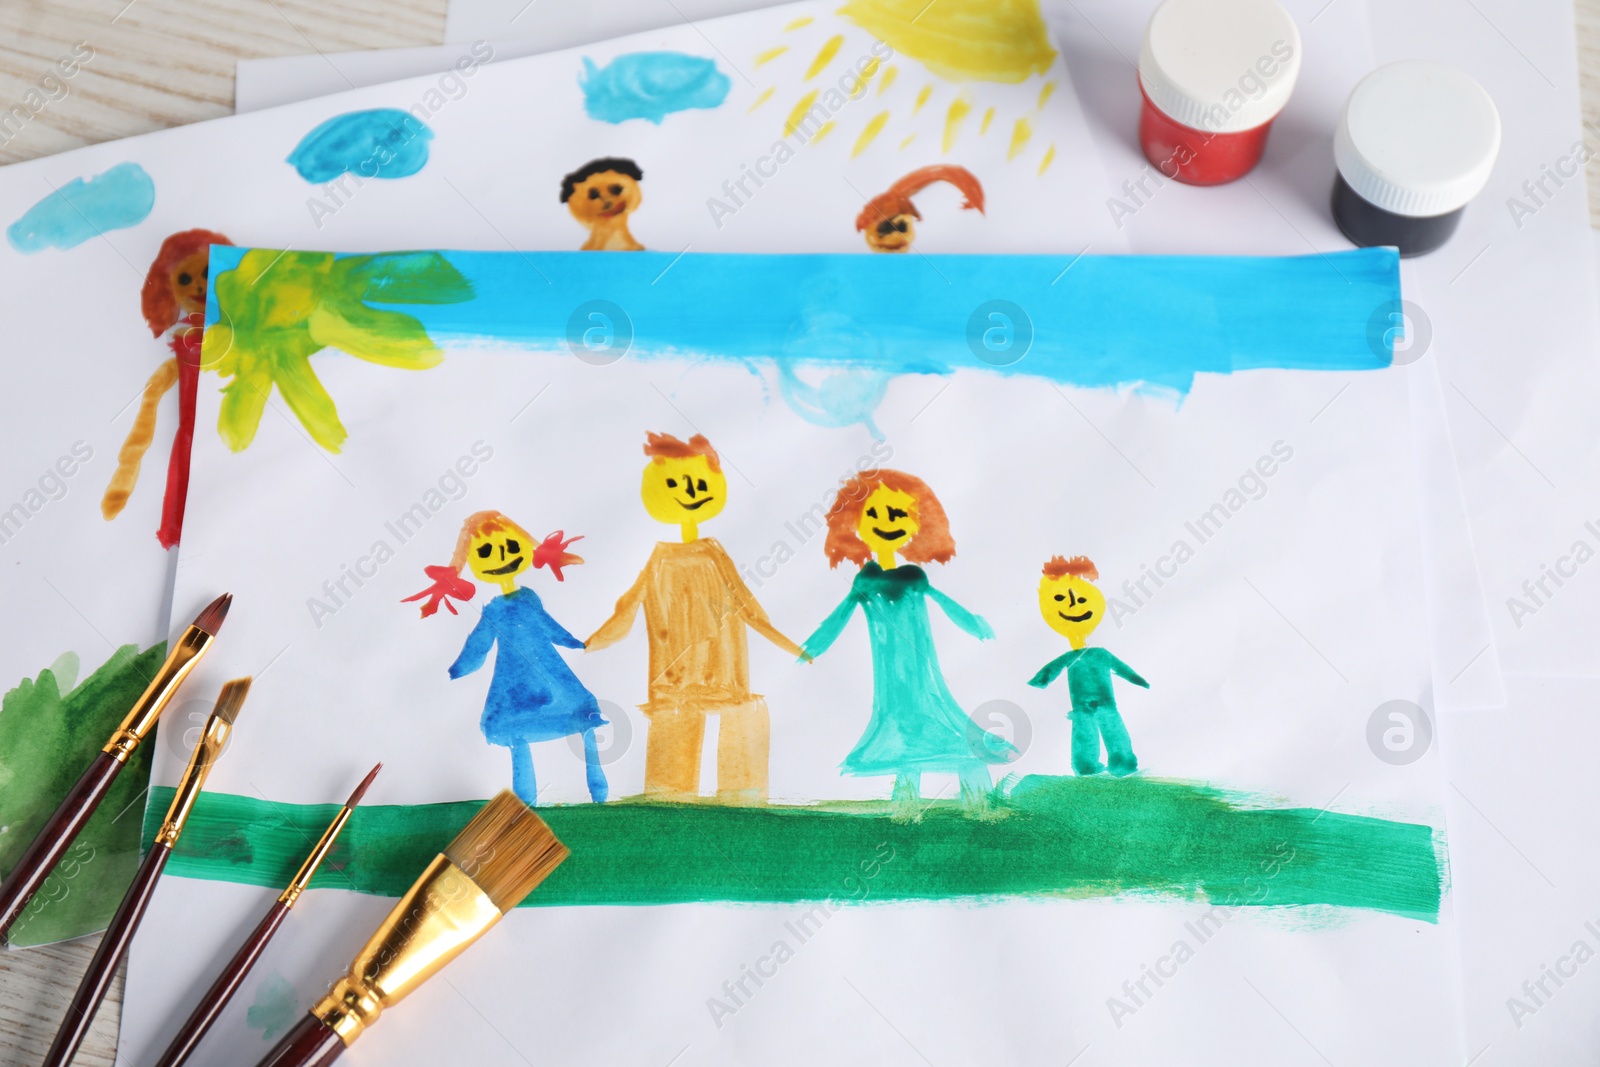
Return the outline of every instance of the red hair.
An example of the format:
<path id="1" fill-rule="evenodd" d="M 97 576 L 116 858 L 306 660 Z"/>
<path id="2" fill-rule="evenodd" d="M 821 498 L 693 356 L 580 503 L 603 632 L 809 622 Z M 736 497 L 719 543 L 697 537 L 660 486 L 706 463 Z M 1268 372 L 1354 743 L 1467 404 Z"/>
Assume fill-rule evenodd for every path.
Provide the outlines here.
<path id="1" fill-rule="evenodd" d="M 170 273 L 178 263 L 196 252 L 204 250 L 213 244 L 232 245 L 232 241 L 222 234 L 204 229 L 193 229 L 172 234 L 165 239 L 147 273 L 141 292 L 141 300 L 143 316 L 154 337 L 158 337 L 178 321 L 178 306 L 171 287 Z"/>
<path id="2" fill-rule="evenodd" d="M 1085 578 L 1091 581 L 1099 579 L 1098 570 L 1092 561 L 1081 555 L 1068 558 L 1056 555 L 1043 565 L 1042 572 L 1046 577 L 1059 578 L 1069 575 Z"/>
<path id="3" fill-rule="evenodd" d="M 922 217 L 910 198 L 934 182 L 944 181 L 954 185 L 965 197 L 962 208 L 984 212 L 984 192 L 977 178 L 965 168 L 957 165 L 933 165 L 918 169 L 900 178 L 888 190 L 869 201 L 856 218 L 856 230 L 863 231 L 897 215 L 905 214 L 917 219 Z"/>
<path id="4" fill-rule="evenodd" d="M 653 459 L 678 458 L 687 458 L 698 455 L 704 457 L 710 470 L 720 473 L 720 456 L 704 435 L 696 434 L 686 442 L 672 435 L 647 431 L 647 440 L 644 446 L 644 453 Z"/>
<path id="5" fill-rule="evenodd" d="M 955 544 L 950 532 L 947 516 L 932 489 L 919 478 L 903 472 L 887 469 L 865 470 L 843 484 L 826 517 L 827 532 L 824 549 L 832 568 L 847 559 L 863 566 L 871 557 L 871 551 L 855 532 L 861 509 L 872 492 L 880 486 L 908 494 L 915 502 L 918 531 L 905 545 L 900 554 L 908 563 L 947 562 L 955 555 Z"/>

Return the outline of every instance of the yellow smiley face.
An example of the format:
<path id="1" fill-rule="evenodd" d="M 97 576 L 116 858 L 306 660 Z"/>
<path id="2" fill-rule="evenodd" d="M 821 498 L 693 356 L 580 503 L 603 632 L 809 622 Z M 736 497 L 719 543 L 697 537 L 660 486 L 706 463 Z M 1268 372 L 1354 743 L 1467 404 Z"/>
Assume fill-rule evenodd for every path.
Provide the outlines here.
<path id="1" fill-rule="evenodd" d="M 699 524 L 719 514 L 725 504 L 727 484 L 724 474 L 711 468 L 705 455 L 694 455 L 685 457 L 657 457 L 645 466 L 640 494 L 648 513 L 658 521 L 669 524 Z"/>
<path id="2" fill-rule="evenodd" d="M 876 556 L 882 557 L 902 551 L 920 529 L 916 500 L 911 494 L 879 484 L 868 496 L 861 509 L 856 529 L 858 536 Z"/>
<path id="3" fill-rule="evenodd" d="M 528 569 L 534 547 L 519 531 L 496 529 L 477 534 L 469 543 L 468 562 L 473 575 L 483 582 L 508 587 L 519 574 Z"/>
<path id="4" fill-rule="evenodd" d="M 1056 631 L 1068 639 L 1076 649 L 1083 647 L 1089 634 L 1098 626 L 1105 612 L 1105 598 L 1099 589 L 1084 577 L 1069 574 L 1058 577 L 1044 576 L 1039 583 L 1039 607 L 1044 620 Z"/>

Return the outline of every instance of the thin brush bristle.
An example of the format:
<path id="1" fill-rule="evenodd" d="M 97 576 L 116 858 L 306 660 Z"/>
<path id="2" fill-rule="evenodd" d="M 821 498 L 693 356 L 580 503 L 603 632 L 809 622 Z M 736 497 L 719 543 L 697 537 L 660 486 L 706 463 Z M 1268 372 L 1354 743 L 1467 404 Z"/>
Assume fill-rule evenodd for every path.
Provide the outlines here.
<path id="1" fill-rule="evenodd" d="M 502 913 L 515 907 L 569 855 L 569 851 L 538 816 L 509 789 L 492 798 L 444 851 L 447 859 L 468 874 Z"/>
<path id="2" fill-rule="evenodd" d="M 246 677 L 228 681 L 223 687 L 212 713 L 228 724 L 233 725 L 251 686 L 251 677 Z"/>
<path id="3" fill-rule="evenodd" d="M 382 768 L 383 764 L 379 761 L 371 770 L 355 789 L 345 803 L 344 807 L 353 808 L 357 806 L 367 790 Z"/>
<path id="4" fill-rule="evenodd" d="M 202 610 L 192 623 L 193 626 L 215 636 L 228 614 L 233 597 L 231 593 L 226 593 L 218 597 Z"/>

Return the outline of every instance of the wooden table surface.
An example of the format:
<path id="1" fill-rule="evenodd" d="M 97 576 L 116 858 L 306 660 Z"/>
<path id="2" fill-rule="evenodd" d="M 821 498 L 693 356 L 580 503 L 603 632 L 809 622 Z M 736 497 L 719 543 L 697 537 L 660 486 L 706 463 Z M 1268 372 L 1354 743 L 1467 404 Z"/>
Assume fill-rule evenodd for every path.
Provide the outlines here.
<path id="1" fill-rule="evenodd" d="M 435 44 L 442 40 L 446 0 L 343 0 L 337 3 L 292 0 L 5 0 L 0 10 L 0 111 L 21 99 L 63 57 L 85 42 L 95 53 L 70 83 L 68 97 L 50 103 L 0 148 L 0 164 L 21 161 L 93 143 L 229 114 L 233 105 L 234 63 L 240 58 Z M 78 979 L 99 939 L 88 938 L 58 946 L 0 953 L 0 1067 L 38 1063 L 43 1058 Z M 1600 0 L 1575 0 L 1584 122 L 1600 132 Z M 119 978 L 75 1064 L 113 1066 L 122 992 Z M 1600 162 L 1598 158 L 1588 169 L 1591 222 L 1600 229 Z M 1600 147 L 1600 134 L 1585 134 L 1591 146 Z"/>

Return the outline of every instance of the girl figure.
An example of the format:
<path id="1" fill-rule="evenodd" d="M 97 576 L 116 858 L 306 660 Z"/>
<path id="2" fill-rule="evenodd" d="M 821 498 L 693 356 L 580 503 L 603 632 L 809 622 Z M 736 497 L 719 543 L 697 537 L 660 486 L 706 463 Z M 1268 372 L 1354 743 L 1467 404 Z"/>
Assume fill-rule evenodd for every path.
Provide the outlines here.
<path id="1" fill-rule="evenodd" d="M 985 200 L 983 188 L 975 175 L 960 165 L 932 165 L 915 170 L 896 181 L 888 190 L 869 201 L 859 213 L 855 223 L 857 231 L 862 232 L 870 251 L 886 253 L 903 253 L 910 249 L 915 239 L 915 221 L 923 218 L 911 198 L 931 184 L 943 181 L 955 186 L 965 197 L 960 207 L 984 213 Z"/>
<path id="2" fill-rule="evenodd" d="M 447 669 L 452 680 L 477 671 L 498 643 L 493 676 L 480 724 L 487 742 L 511 749 L 513 791 L 530 806 L 536 805 L 537 791 L 531 743 L 582 734 L 590 796 L 597 803 L 607 799 L 608 786 L 599 758 L 594 730 L 605 724 L 594 696 L 583 686 L 556 648 L 581 649 L 585 646 L 547 613 L 536 593 L 517 584 L 517 575 L 547 564 L 561 581 L 560 567 L 581 564 L 583 559 L 564 550 L 573 541 L 558 531 L 536 545 L 527 531 L 496 510 L 472 513 L 462 526 L 450 566 L 424 569 L 436 584 L 404 601 L 427 599 L 421 610 L 424 617 L 434 613 L 441 602 L 454 613 L 448 598 L 471 599 L 475 588 L 458 576 L 465 565 L 480 582 L 498 586 L 501 594 L 486 603 L 458 658 Z"/>
<path id="3" fill-rule="evenodd" d="M 987 622 L 932 586 L 919 563 L 946 562 L 956 554 L 945 513 L 931 489 L 920 478 L 890 469 L 866 470 L 844 485 L 828 513 L 824 548 L 832 568 L 846 559 L 861 566 L 845 599 L 804 643 L 805 654 L 817 658 L 831 646 L 859 605 L 866 615 L 873 659 L 874 691 L 872 714 L 864 734 L 842 764 L 843 772 L 858 775 L 894 775 L 893 814 L 898 821 L 916 817 L 922 772 L 957 773 L 964 805 L 971 812 L 984 812 L 992 784 L 987 765 L 1013 759 L 1016 750 L 1007 741 L 982 729 L 961 709 L 945 683 L 932 639 L 927 601 L 932 600 L 960 629 L 982 640 L 995 636 Z M 897 553 L 907 562 L 897 566 Z"/>
<path id="4" fill-rule="evenodd" d="M 136 483 L 144 454 L 153 442 L 159 401 L 176 383 L 179 400 L 179 422 L 170 453 L 161 525 L 156 536 L 164 548 L 172 548 L 179 540 L 183 521 L 194 427 L 208 281 L 208 249 L 211 244 L 232 245 L 226 236 L 201 228 L 171 234 L 164 240 L 146 276 L 141 293 L 142 315 L 155 338 L 171 329 L 170 346 L 174 356 L 162 363 L 144 386 L 136 419 L 118 456 L 118 464 L 101 502 L 102 515 L 108 521 L 117 517 L 124 508 Z"/>

